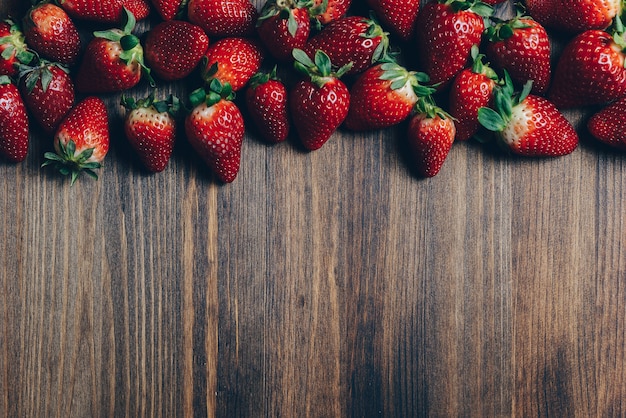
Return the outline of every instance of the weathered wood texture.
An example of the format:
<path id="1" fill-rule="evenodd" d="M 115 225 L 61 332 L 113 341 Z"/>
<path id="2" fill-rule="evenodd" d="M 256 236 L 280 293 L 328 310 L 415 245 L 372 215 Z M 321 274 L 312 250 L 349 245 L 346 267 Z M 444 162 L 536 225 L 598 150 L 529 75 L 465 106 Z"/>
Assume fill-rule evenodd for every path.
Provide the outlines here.
<path id="1" fill-rule="evenodd" d="M 584 133 L 584 113 L 567 113 L 582 134 L 580 147 L 571 155 L 557 159 L 533 160 L 508 157 L 473 142 L 456 144 L 438 177 L 418 180 L 405 159 L 405 125 L 365 135 L 341 131 L 319 151 L 304 153 L 294 140 L 275 146 L 265 145 L 251 132 L 246 135 L 241 172 L 233 184 L 220 186 L 182 139 L 169 168 L 157 176 L 143 173 L 122 135 L 118 95 L 108 95 L 113 143 L 99 182 L 81 179 L 75 187 L 39 166 L 51 140 L 33 127 L 31 151 L 25 163 L 0 165 L 0 412 L 6 417 L 211 416 L 333 417 L 338 416 L 623 416 L 626 412 L 625 362 L 626 268 L 624 212 L 626 208 L 624 155 L 594 144 Z M 23 12 L 26 2 L 0 0 L 2 14 Z M 182 93 L 182 83 L 161 88 Z M 144 85 L 135 90 L 138 98 L 147 92 Z"/>

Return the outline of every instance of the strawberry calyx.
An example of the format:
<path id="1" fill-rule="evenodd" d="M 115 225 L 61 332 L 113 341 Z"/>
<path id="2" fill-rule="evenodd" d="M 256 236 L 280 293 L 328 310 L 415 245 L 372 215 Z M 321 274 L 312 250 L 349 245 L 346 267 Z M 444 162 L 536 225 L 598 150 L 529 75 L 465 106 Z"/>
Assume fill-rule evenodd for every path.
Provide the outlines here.
<path id="1" fill-rule="evenodd" d="M 37 57 L 28 65 L 20 64 L 18 67 L 18 80 L 24 80 L 24 84 L 28 92 L 31 93 L 40 81 L 42 92 L 47 92 L 48 88 L 54 77 L 51 70 L 52 66 L 57 67 L 69 75 L 69 69 L 65 66 L 59 63 L 46 60 Z"/>
<path id="2" fill-rule="evenodd" d="M 312 0 L 269 0 L 264 5 L 260 13 L 256 24 L 258 28 L 261 24 L 266 20 L 278 15 L 280 19 L 287 20 L 287 26 L 289 34 L 295 38 L 298 27 L 298 23 L 293 12 L 296 9 L 305 9 L 310 11 L 313 5 Z"/>
<path id="3" fill-rule="evenodd" d="M 492 42 L 498 42 L 506 40 L 513 36 L 516 30 L 531 28 L 532 26 L 522 20 L 532 19 L 531 17 L 520 15 L 508 20 L 502 20 L 492 16 L 490 19 L 494 24 L 488 26 L 485 32 L 486 39 Z"/>
<path id="4" fill-rule="evenodd" d="M 151 74 L 151 70 L 145 65 L 144 58 L 144 51 L 139 38 L 132 33 L 136 25 L 136 19 L 133 14 L 124 6 L 122 18 L 122 29 L 116 28 L 103 31 L 96 31 L 92 34 L 98 38 L 102 38 L 114 42 L 118 42 L 122 48 L 122 52 L 119 57 L 124 64 L 129 64 L 136 63 L 142 68 L 142 73 L 146 78 L 151 86 L 155 87 L 155 82 Z"/>
<path id="5" fill-rule="evenodd" d="M 335 79 L 339 79 L 352 68 L 353 63 L 351 62 L 335 70 L 328 55 L 321 50 L 317 50 L 313 60 L 301 49 L 295 48 L 292 52 L 294 59 L 294 68 L 299 72 L 309 77 L 312 83 L 321 88 L 327 83 Z"/>
<path id="6" fill-rule="evenodd" d="M 475 13 L 483 18 L 487 18 L 491 17 L 494 13 L 494 8 L 490 5 L 479 0 L 439 0 L 439 3 L 444 4 L 450 6 L 455 13 L 463 11 L 469 11 Z"/>
<path id="7" fill-rule="evenodd" d="M 490 79 L 498 82 L 499 78 L 495 70 L 488 65 L 488 63 L 484 63 L 485 55 L 480 53 L 478 44 L 476 44 L 472 46 L 470 53 L 472 60 L 472 72 L 476 74 L 480 74 L 484 75 Z"/>
<path id="8" fill-rule="evenodd" d="M 257 87 L 266 83 L 271 80 L 277 81 L 281 81 L 280 77 L 277 74 L 277 66 L 275 65 L 270 72 L 264 71 L 260 71 L 254 74 L 251 78 L 249 82 L 249 87 L 253 89 Z"/>
<path id="9" fill-rule="evenodd" d="M 405 88 L 411 88 L 418 98 L 430 96 L 436 92 L 435 87 L 424 85 L 430 81 L 430 77 L 426 73 L 406 70 L 408 69 L 393 61 L 388 61 L 381 64 L 382 74 L 378 77 L 382 80 L 389 81 L 391 90 L 399 90 Z"/>
<path id="10" fill-rule="evenodd" d="M 478 122 L 488 130 L 496 133 L 504 130 L 511 121 L 512 113 L 514 107 L 522 103 L 530 93 L 532 88 L 532 80 L 528 81 L 520 92 L 515 93 L 513 83 L 507 71 L 504 71 L 504 85 L 497 85 L 494 89 L 494 109 L 487 107 L 481 107 L 478 111 Z"/>
<path id="11" fill-rule="evenodd" d="M 625 34 L 626 30 L 620 16 L 616 16 L 613 22 L 610 27 L 606 29 L 607 33 L 611 34 L 614 42 L 622 51 L 622 52 L 626 52 L 626 41 Z"/>
<path id="12" fill-rule="evenodd" d="M 381 40 L 372 55 L 372 64 L 382 61 L 386 61 L 395 59 L 389 51 L 389 33 L 385 31 L 375 18 L 375 17 L 372 11 L 369 18 L 364 18 L 362 21 L 368 25 L 366 32 L 360 35 L 362 37 L 366 39 L 373 39 L 380 38 Z"/>
<path id="13" fill-rule="evenodd" d="M 2 85 L 11 84 L 12 82 L 11 78 L 7 75 L 1 75 L 0 78 L 0 85 Z"/>
<path id="14" fill-rule="evenodd" d="M 14 21 L 10 19 L 5 19 L 4 22 L 10 25 L 9 34 L 4 36 L 0 37 L 0 47 L 4 47 L 1 53 L 1 57 L 5 60 L 10 60 L 14 55 L 18 63 L 24 64 L 28 64 L 35 58 L 35 54 L 29 50 L 25 40 L 25 37 L 19 25 Z"/>
<path id="15" fill-rule="evenodd" d="M 134 110 L 140 108 L 148 108 L 153 107 L 160 113 L 168 113 L 174 117 L 178 116 L 181 109 L 180 99 L 171 93 L 165 100 L 155 100 L 154 92 L 153 92 L 147 97 L 142 99 L 136 100 L 132 97 L 122 95 L 120 102 L 121 105 L 128 110 Z"/>
<path id="16" fill-rule="evenodd" d="M 102 167 L 102 163 L 91 160 L 95 148 L 88 148 L 76 154 L 76 144 L 73 140 L 69 140 L 67 144 L 63 141 L 59 141 L 58 146 L 58 153 L 52 152 L 46 152 L 44 155 L 45 161 L 41 167 L 51 166 L 58 170 L 62 175 L 71 176 L 71 185 L 74 184 L 81 172 L 82 172 L 97 180 L 98 176 L 95 170 Z"/>
<path id="17" fill-rule="evenodd" d="M 214 105 L 222 100 L 226 100 L 233 101 L 235 96 L 230 83 L 222 83 L 216 79 L 212 79 L 208 86 L 201 87 L 191 92 L 189 96 L 189 100 L 192 109 L 204 103 L 209 107 Z"/>

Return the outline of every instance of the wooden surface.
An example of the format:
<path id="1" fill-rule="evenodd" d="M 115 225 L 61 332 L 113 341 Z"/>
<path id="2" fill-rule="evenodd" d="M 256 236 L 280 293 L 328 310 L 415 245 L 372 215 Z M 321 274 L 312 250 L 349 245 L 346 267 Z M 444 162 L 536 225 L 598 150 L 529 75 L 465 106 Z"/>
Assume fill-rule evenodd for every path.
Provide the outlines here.
<path id="1" fill-rule="evenodd" d="M 566 114 L 581 131 L 581 147 L 564 158 L 535 160 L 509 157 L 474 142 L 455 144 L 440 174 L 426 181 L 415 176 L 405 158 L 404 126 L 363 135 L 340 131 L 322 149 L 305 154 L 294 140 L 275 146 L 264 145 L 251 131 L 245 139 L 241 172 L 233 184 L 220 186 L 182 139 L 167 171 L 152 176 L 143 172 L 123 137 L 117 95 L 105 96 L 111 112 L 112 148 L 98 182 L 82 177 L 75 186 L 39 166 L 51 140 L 34 127 L 30 155 L 22 164 L 0 163 L 0 377 L 0 417 L 90 417 L 275 416 L 288 417 L 389 416 L 561 417 L 622 416 L 626 413 L 625 347 L 626 323 L 626 256 L 625 252 L 626 170 L 623 154 L 596 145 L 584 132 L 585 113 Z M 22 2 L 2 0 L 1 12 L 23 10 Z M 161 88 L 178 92 L 185 86 L 177 84 Z"/>

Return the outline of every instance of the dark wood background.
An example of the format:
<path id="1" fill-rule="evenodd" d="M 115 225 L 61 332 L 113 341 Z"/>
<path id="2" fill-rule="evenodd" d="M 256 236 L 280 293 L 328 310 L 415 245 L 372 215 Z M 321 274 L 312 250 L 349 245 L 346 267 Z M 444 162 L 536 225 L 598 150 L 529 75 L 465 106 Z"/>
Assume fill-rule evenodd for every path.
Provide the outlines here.
<path id="1" fill-rule="evenodd" d="M 586 112 L 566 113 L 582 134 L 580 147 L 571 155 L 557 159 L 515 159 L 474 142 L 455 144 L 440 174 L 426 181 L 415 176 L 405 156 L 405 126 L 364 134 L 339 131 L 321 150 L 305 153 L 294 139 L 279 145 L 267 146 L 250 130 L 245 139 L 241 172 L 231 185 L 219 185 L 182 138 L 167 171 L 153 175 L 144 173 L 122 135 L 119 95 L 106 95 L 111 117 L 112 148 L 98 182 L 82 177 L 75 186 L 39 165 L 52 140 L 33 126 L 29 157 L 21 164 L 0 164 L 0 417 L 279 416 L 285 417 L 390 416 L 622 416 L 626 413 L 625 346 L 626 290 L 625 205 L 626 171 L 624 154 L 596 145 L 585 132 Z M 26 2 L 2 0 L 1 15 L 22 13 Z M 186 84 L 161 85 L 161 91 L 184 92 Z M 134 91 L 140 98 L 147 90 L 144 84 Z"/>

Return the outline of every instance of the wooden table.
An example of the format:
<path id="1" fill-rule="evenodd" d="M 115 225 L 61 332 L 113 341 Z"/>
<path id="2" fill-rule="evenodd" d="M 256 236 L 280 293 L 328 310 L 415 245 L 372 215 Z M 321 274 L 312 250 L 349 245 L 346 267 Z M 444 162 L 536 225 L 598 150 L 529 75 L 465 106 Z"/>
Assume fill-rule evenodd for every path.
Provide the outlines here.
<path id="1" fill-rule="evenodd" d="M 581 146 L 571 155 L 556 159 L 527 159 L 510 157 L 474 142 L 455 144 L 441 172 L 434 179 L 418 179 L 404 155 L 406 125 L 361 135 L 341 130 L 319 151 L 304 153 L 295 139 L 271 147 L 250 131 L 245 138 L 241 171 L 233 184 L 220 186 L 182 138 L 167 171 L 153 175 L 143 171 L 122 134 L 119 95 L 107 95 L 113 144 L 98 182 L 82 177 L 75 186 L 41 166 L 43 153 L 51 148 L 51 139 L 33 127 L 29 157 L 21 164 L 0 163 L 0 397 L 0 417 L 223 416 L 335 417 L 340 416 L 524 416 L 623 416 L 626 412 L 626 286 L 625 209 L 626 168 L 623 154 L 597 145 L 584 131 L 585 113 L 567 112 L 581 134 Z M 2 15 L 24 11 L 20 1 L 0 1 Z M 178 82 L 161 90 L 179 92 L 185 87 Z"/>

